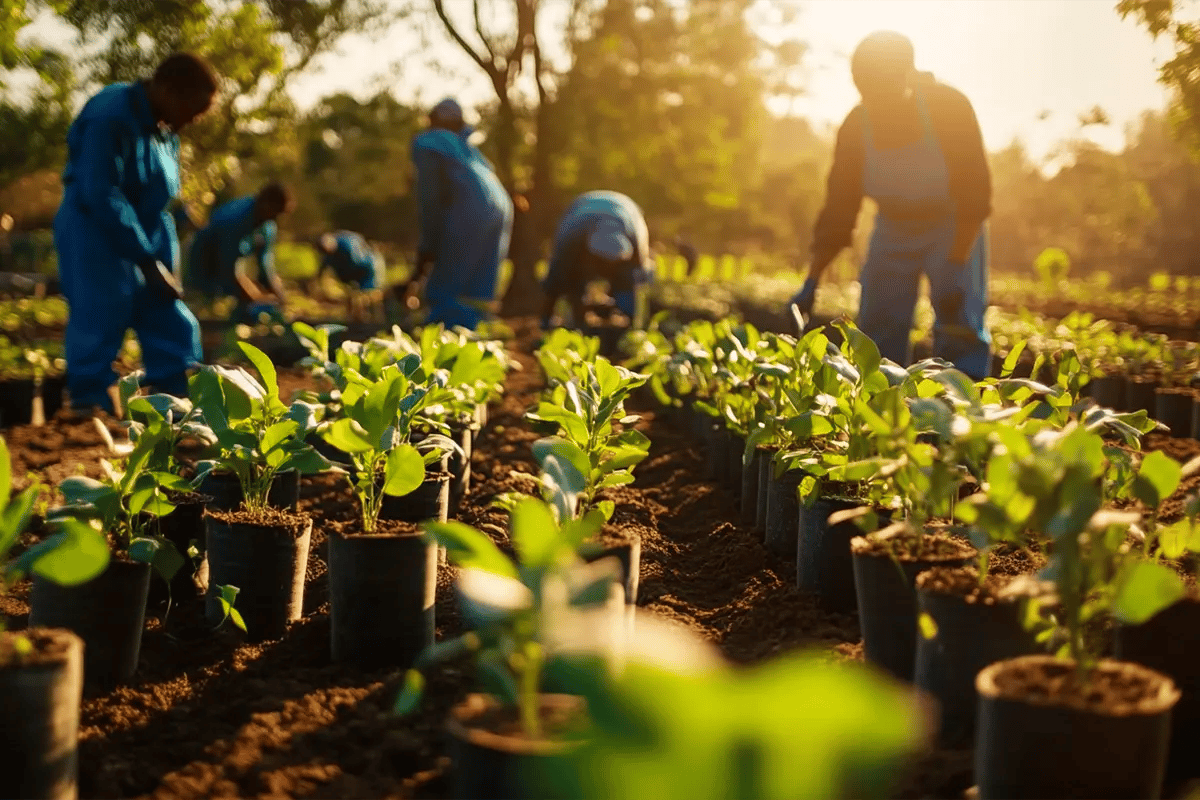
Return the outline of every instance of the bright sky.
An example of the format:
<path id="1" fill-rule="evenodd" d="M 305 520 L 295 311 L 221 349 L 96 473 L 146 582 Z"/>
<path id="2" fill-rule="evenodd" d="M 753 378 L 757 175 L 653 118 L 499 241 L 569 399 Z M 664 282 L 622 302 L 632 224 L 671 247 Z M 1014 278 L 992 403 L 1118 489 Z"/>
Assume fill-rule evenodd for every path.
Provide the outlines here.
<path id="1" fill-rule="evenodd" d="M 837 124 L 858 100 L 848 70 L 849 52 L 870 31 L 887 27 L 905 33 L 915 42 L 917 65 L 965 92 L 975 105 L 988 148 L 997 150 L 1019 135 L 1036 155 L 1045 155 L 1056 142 L 1078 132 L 1077 115 L 1099 104 L 1113 119 L 1108 129 L 1090 128 L 1088 135 L 1106 147 L 1121 147 L 1126 125 L 1146 109 L 1164 107 L 1167 95 L 1157 81 L 1157 65 L 1171 55 L 1169 42 L 1156 43 L 1132 21 L 1122 20 L 1114 9 L 1117 0 L 770 0 L 796 4 L 802 10 L 794 31 L 772 31 L 807 42 L 810 49 L 803 66 L 809 93 L 792 107 L 820 124 Z M 443 38 L 434 19 L 430 49 L 423 48 L 419 34 L 402 24 L 375 42 L 365 37 L 348 37 L 336 52 L 318 61 L 319 69 L 296 80 L 291 93 L 303 108 L 328 94 L 341 90 L 364 96 L 389 85 L 400 99 L 430 104 L 446 94 L 455 94 L 466 104 L 488 101 L 491 90 L 479 69 L 453 44 Z M 63 36 L 63 27 L 43 17 L 29 32 L 53 41 Z M 470 12 L 469 0 L 447 0 L 454 16 Z M 554 12 L 566 0 L 543 0 Z M 1042 111 L 1052 111 L 1048 118 L 1039 121 Z"/>
<path id="2" fill-rule="evenodd" d="M 965 92 L 974 103 L 988 148 L 999 149 L 1019 134 L 1036 155 L 1046 154 L 1055 142 L 1077 133 L 1077 115 L 1099 104 L 1114 121 L 1107 129 L 1091 128 L 1088 135 L 1106 147 L 1121 147 L 1126 125 L 1146 109 L 1164 107 L 1167 95 L 1157 81 L 1156 66 L 1171 54 L 1168 42 L 1156 43 L 1131 20 L 1122 20 L 1114 9 L 1116 0 L 785 0 L 773 2 L 795 2 L 802 10 L 794 35 L 811 47 L 804 66 L 809 94 L 792 108 L 819 123 L 837 124 L 858 100 L 848 70 L 848 55 L 860 39 L 874 29 L 889 28 L 905 33 L 914 41 L 918 65 Z M 362 93 L 377 85 L 363 77 L 386 75 L 396 53 L 412 52 L 417 41 L 410 32 L 398 31 L 377 42 L 349 39 L 339 55 L 324 59 L 323 70 L 297 81 L 293 94 L 303 106 L 325 94 L 342 89 Z M 476 68 L 451 44 L 438 44 L 436 56 L 454 75 L 441 78 L 409 57 L 391 80 L 399 97 L 429 101 L 453 92 L 469 103 L 488 99 L 490 88 Z M 1053 112 L 1047 119 L 1037 119 L 1046 109 Z M 449 0 L 452 9 L 467 0 Z"/>

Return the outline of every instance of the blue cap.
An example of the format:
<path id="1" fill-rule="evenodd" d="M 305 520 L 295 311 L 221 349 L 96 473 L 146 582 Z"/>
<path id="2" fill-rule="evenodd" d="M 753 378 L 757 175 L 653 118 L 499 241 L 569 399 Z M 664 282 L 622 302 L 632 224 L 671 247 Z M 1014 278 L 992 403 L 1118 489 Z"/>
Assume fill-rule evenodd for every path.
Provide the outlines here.
<path id="1" fill-rule="evenodd" d="M 620 226 L 610 223 L 600 222 L 590 235 L 587 242 L 588 250 L 594 255 L 609 261 L 618 262 L 626 261 L 634 256 L 633 244 Z"/>
<path id="2" fill-rule="evenodd" d="M 463 121 L 463 110 L 459 103 L 452 98 L 445 98 L 436 104 L 430 111 L 430 118 L 436 122 L 447 123 L 457 123 Z"/>

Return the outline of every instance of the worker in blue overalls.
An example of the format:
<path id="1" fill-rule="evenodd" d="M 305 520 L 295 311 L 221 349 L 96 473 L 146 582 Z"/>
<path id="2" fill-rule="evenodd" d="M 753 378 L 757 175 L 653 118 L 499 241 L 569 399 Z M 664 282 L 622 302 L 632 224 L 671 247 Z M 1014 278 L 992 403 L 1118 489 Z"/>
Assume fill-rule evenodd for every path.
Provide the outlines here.
<path id="1" fill-rule="evenodd" d="M 451 98 L 439 102 L 430 112 L 430 128 L 415 137 L 411 148 L 415 169 L 421 233 L 415 272 L 400 290 L 402 295 L 424 278 L 429 323 L 473 329 L 490 317 L 496 298 L 500 268 L 509 248 L 514 213 L 512 200 L 485 157 L 468 140 L 474 129 L 464 123 L 462 107 Z"/>
<path id="2" fill-rule="evenodd" d="M 648 228 L 640 207 L 626 195 L 611 191 L 592 191 L 580 195 L 570 206 L 560 221 L 555 237 L 547 274 L 543 282 L 544 302 L 541 319 L 543 329 L 553 326 L 556 303 L 564 296 L 571 306 L 574 326 L 583 326 L 585 322 L 585 292 L 592 281 L 607 281 L 612 298 L 609 320 L 642 325 L 638 294 L 653 276 L 653 255 L 650 249 Z"/>
<path id="3" fill-rule="evenodd" d="M 359 234 L 343 230 L 323 234 L 317 238 L 316 245 L 319 261 L 317 276 L 318 281 L 326 270 L 332 271 L 339 281 L 351 288 L 347 293 L 347 316 L 355 320 L 382 317 L 382 287 L 384 279 L 385 263 L 382 255 Z"/>
<path id="4" fill-rule="evenodd" d="M 116 377 L 112 367 L 130 327 L 140 342 L 148 384 L 156 391 L 187 396 L 187 371 L 201 360 L 199 325 L 184 303 L 175 270 L 179 261 L 179 243 L 170 205 L 180 192 L 179 131 L 209 110 L 219 84 L 213 71 L 201 58 L 188 54 L 174 54 L 161 63 L 150 80 L 109 85 L 88 100 L 67 133 L 67 161 L 63 174 L 63 198 L 54 222 L 54 238 L 62 290 L 71 310 L 64 341 L 71 403 L 77 413 L 115 410 L 110 389 Z"/>
<path id="5" fill-rule="evenodd" d="M 804 315 L 811 311 L 820 274 L 850 242 L 864 195 L 879 205 L 874 229 L 860 277 L 861 295 L 857 325 L 876 342 L 883 356 L 905 366 L 911 358 L 910 336 L 921 274 L 928 276 L 935 315 L 933 352 L 976 380 L 989 373 L 991 339 L 984 320 L 988 299 L 986 220 L 991 210 L 991 178 L 979 125 L 970 102 L 960 92 L 915 69 L 912 42 L 898 33 L 880 32 L 868 36 L 854 51 L 850 67 L 863 101 L 848 114 L 839 131 L 824 204 L 815 227 L 810 275 L 791 303 Z"/>
<path id="6" fill-rule="evenodd" d="M 290 192 L 282 183 L 272 182 L 261 188 L 257 194 L 232 200 L 213 210 L 206 226 L 196 232 L 192 240 L 185 279 L 189 289 L 196 289 L 209 297 L 234 296 L 238 301 L 231 318 L 237 321 L 253 322 L 261 314 L 278 315 L 286 305 L 286 296 L 282 282 L 274 266 L 274 252 L 277 239 L 277 217 L 291 210 L 293 204 Z M 258 269 L 257 280 L 251 278 L 238 266 L 241 258 L 254 259 Z"/>

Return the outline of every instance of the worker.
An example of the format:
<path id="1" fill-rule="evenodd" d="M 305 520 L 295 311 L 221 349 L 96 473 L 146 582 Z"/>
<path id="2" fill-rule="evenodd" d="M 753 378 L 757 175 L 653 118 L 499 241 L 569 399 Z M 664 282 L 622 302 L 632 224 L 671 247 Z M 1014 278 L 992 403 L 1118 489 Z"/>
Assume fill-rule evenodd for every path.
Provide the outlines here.
<path id="1" fill-rule="evenodd" d="M 611 296 L 610 321 L 629 325 L 638 315 L 636 295 L 653 274 L 653 258 L 649 245 L 649 232 L 641 210 L 631 198 L 615 191 L 592 191 L 580 195 L 566 211 L 558 226 L 547 274 L 543 282 L 544 302 L 541 321 L 543 330 L 553 326 L 555 307 L 559 299 L 565 296 L 570 303 L 575 327 L 585 323 L 585 293 L 591 281 L 602 280 L 608 283 Z"/>
<path id="2" fill-rule="evenodd" d="M 188 288 L 198 290 L 210 297 L 233 296 L 238 301 L 231 318 L 238 321 L 253 321 L 261 310 L 282 310 L 286 305 L 286 296 L 282 282 L 274 267 L 274 251 L 277 238 L 277 217 L 291 210 L 293 203 L 289 190 L 282 183 L 272 182 L 261 188 L 257 194 L 232 200 L 213 210 L 206 226 L 194 233 L 189 254 L 186 281 Z M 248 276 L 238 263 L 244 258 L 254 259 L 258 269 L 257 281 Z"/>
<path id="3" fill-rule="evenodd" d="M 429 128 L 414 138 L 411 155 L 415 166 L 420 225 L 420 241 L 414 273 L 400 291 L 404 295 L 424 279 L 429 323 L 472 329 L 490 316 L 496 299 L 500 267 L 508 252 L 514 213 L 512 200 L 485 157 L 468 140 L 474 129 L 465 124 L 461 105 L 449 98 L 437 103 L 429 114 Z"/>
<path id="4" fill-rule="evenodd" d="M 318 281 L 326 270 L 332 271 L 341 282 L 354 288 L 347 293 L 347 314 L 350 319 L 358 319 L 367 315 L 368 309 L 375 316 L 374 312 L 382 309 L 382 287 L 385 265 L 381 254 L 359 234 L 344 230 L 321 234 L 316 241 L 316 249 L 320 260 L 317 275 Z"/>
<path id="5" fill-rule="evenodd" d="M 117 377 L 111 367 L 132 327 L 140 342 L 148 384 L 156 391 L 187 396 L 187 372 L 202 359 L 198 322 L 181 300 L 182 292 L 175 272 L 179 259 L 179 243 L 169 204 L 180 193 L 179 132 L 211 107 L 219 83 L 210 65 L 195 55 L 180 53 L 163 60 L 149 80 L 108 85 L 88 100 L 68 130 L 62 200 L 54 221 L 54 240 L 63 292 L 70 312 L 64 341 L 72 408 L 79 414 L 114 411 L 110 388 Z"/>
<path id="6" fill-rule="evenodd" d="M 970 102 L 960 92 L 915 69 L 913 46 L 907 38 L 895 32 L 877 32 L 865 38 L 852 55 L 850 69 L 862 102 L 849 113 L 838 132 L 833 164 L 828 176 L 826 201 L 815 225 L 809 277 L 791 302 L 803 315 L 811 312 L 819 276 L 851 241 L 863 196 L 872 198 L 879 207 L 867 257 L 860 273 L 861 295 L 857 326 L 875 341 L 884 357 L 906 366 L 911 358 L 910 337 L 921 272 L 928 276 L 935 316 L 933 352 L 976 380 L 989 373 L 991 339 L 984 322 L 988 298 L 986 220 L 991 210 L 991 179 L 979 124 Z"/>

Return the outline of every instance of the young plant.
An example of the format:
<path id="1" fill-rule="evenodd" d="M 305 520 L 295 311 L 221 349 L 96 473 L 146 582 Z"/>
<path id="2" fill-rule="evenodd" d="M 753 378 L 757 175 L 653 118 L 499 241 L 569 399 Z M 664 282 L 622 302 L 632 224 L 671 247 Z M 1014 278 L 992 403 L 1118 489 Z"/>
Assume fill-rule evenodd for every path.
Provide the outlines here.
<path id="1" fill-rule="evenodd" d="M 420 703 L 425 681 L 422 672 L 440 661 L 472 654 L 481 688 L 518 713 L 524 734 L 533 740 L 542 736 L 538 696 L 546 653 L 543 631 L 544 618 L 560 603 L 583 608 L 612 602 L 614 590 L 619 594 L 619 564 L 612 558 L 585 565 L 575 553 L 581 543 L 597 533 L 604 520 L 596 513 L 559 522 L 554 508 L 541 500 L 527 497 L 511 511 L 510 533 L 517 556 L 516 561 L 503 554 L 486 534 L 459 522 L 425 523 L 426 536 L 447 549 L 448 558 L 460 568 L 457 586 L 458 598 L 469 632 L 429 647 L 408 672 L 394 708 L 397 714 L 411 713 Z"/>
<path id="2" fill-rule="evenodd" d="M 295 469 L 302 475 L 328 470 L 332 465 L 309 445 L 305 439 L 317 428 L 318 406 L 298 400 L 287 406 L 280 401 L 275 368 L 263 352 L 243 341 L 237 345 L 255 367 L 261 378 L 261 383 L 243 369 L 206 365 L 192 377 L 189 386 L 193 401 L 216 440 L 214 457 L 199 464 L 199 479 L 216 468 L 236 475 L 243 494 L 243 506 L 247 512 L 262 512 L 267 508 L 269 491 L 276 474 Z"/>

